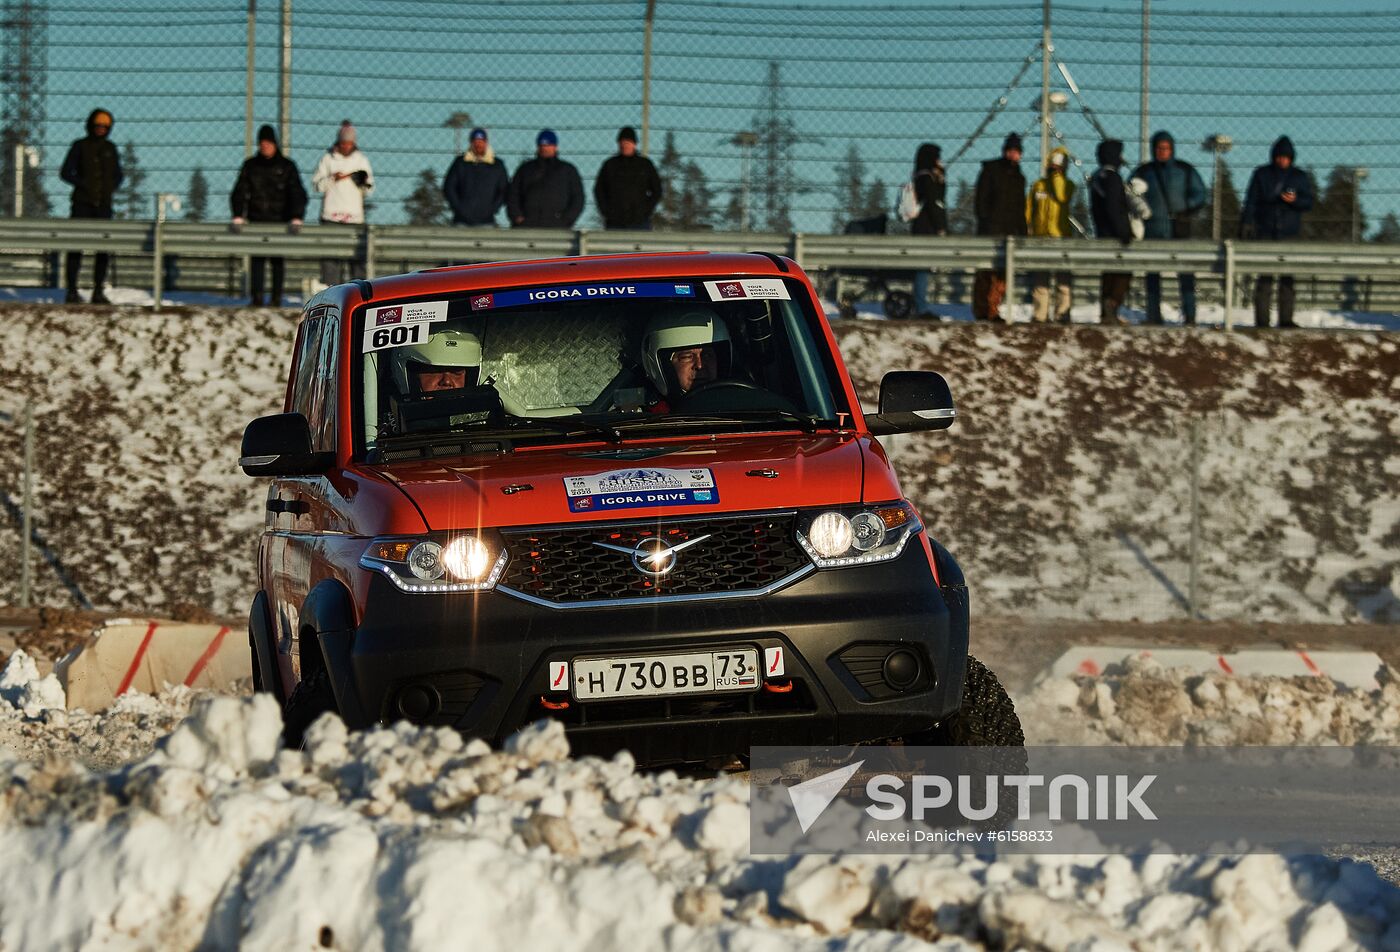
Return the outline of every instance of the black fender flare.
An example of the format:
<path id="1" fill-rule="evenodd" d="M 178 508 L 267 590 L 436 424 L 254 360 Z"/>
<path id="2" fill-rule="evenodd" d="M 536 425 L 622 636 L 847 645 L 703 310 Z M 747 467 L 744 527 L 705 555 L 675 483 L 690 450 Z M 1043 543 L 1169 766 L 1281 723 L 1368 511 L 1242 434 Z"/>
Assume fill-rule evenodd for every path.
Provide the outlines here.
<path id="1" fill-rule="evenodd" d="M 950 692 L 949 698 L 955 698 L 960 706 L 967 669 L 967 660 L 970 649 L 970 604 L 965 576 L 957 562 L 944 546 L 930 536 L 928 540 L 937 566 L 940 592 L 949 615 L 949 631 L 952 665 L 945 675 Z"/>
<path id="2" fill-rule="evenodd" d="M 324 579 L 313 588 L 302 605 L 299 621 L 302 632 L 312 631 L 317 651 L 313 652 L 306 638 L 301 641 L 303 679 L 314 666 L 322 666 L 327 672 L 338 712 L 349 728 L 356 729 L 368 726 L 373 721 L 363 709 L 356 689 L 351 655 L 355 633 L 355 616 L 353 600 L 347 588 L 338 580 Z"/>
<path id="3" fill-rule="evenodd" d="M 276 659 L 276 633 L 272 622 L 271 609 L 266 592 L 258 590 L 250 607 L 248 624 L 249 638 L 256 684 L 276 699 L 279 705 L 285 705 L 284 688 Z"/>

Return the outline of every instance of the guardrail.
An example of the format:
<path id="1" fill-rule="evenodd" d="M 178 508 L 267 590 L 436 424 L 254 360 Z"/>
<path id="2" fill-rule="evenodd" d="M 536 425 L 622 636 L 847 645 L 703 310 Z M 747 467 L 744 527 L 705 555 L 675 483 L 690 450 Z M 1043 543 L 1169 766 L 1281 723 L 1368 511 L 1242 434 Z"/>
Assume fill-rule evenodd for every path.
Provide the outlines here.
<path id="1" fill-rule="evenodd" d="M 1057 271 L 1094 276 L 1106 271 L 1187 272 L 1219 278 L 1225 287 L 1227 327 L 1242 279 L 1257 274 L 1284 273 L 1337 285 L 1345 299 L 1385 306 L 1400 303 L 1400 246 L 1290 242 L 1145 241 L 1125 248 L 1115 242 L 1080 239 L 1009 239 L 955 236 L 783 234 L 723 232 L 579 231 L 379 225 L 362 226 L 308 225 L 295 235 L 282 225 L 248 224 L 235 233 L 226 223 L 0 218 L 0 258 L 11 266 L 0 270 L 0 281 L 25 273 L 14 261 L 27 255 L 79 250 L 149 257 L 153 288 L 159 288 L 167 258 L 226 262 L 208 271 L 226 276 L 228 259 L 274 255 L 305 263 L 324 258 L 361 258 L 369 274 L 390 273 L 446 264 L 594 254 L 688 251 L 760 251 L 790 255 L 806 270 L 816 272 L 930 270 L 955 273 L 994 268 L 1005 270 L 1011 287 L 1022 272 Z"/>

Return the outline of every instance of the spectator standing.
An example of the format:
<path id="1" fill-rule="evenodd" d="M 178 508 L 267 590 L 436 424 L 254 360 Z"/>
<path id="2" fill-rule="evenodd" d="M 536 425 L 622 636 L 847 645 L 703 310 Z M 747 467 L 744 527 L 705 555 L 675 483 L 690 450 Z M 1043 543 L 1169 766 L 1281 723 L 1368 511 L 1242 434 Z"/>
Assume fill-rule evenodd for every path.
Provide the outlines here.
<path id="1" fill-rule="evenodd" d="M 1090 179 L 1090 208 L 1096 236 L 1100 239 L 1117 241 L 1124 247 L 1130 246 L 1134 236 L 1130 212 L 1131 203 L 1121 176 L 1123 141 L 1109 138 L 1098 145 L 1096 155 L 1099 165 Z M 1100 322 L 1104 324 L 1127 324 L 1126 320 L 1119 315 L 1119 309 L 1127 295 L 1131 282 L 1132 272 L 1104 272 L 1100 282 Z"/>
<path id="2" fill-rule="evenodd" d="M 346 119 L 339 128 L 335 144 L 321 157 L 313 173 L 312 185 L 322 196 L 320 219 L 321 224 L 360 225 L 365 221 L 365 196 L 374 186 L 371 166 L 366 156 L 357 147 L 357 134 L 354 126 Z M 321 259 L 321 281 L 328 285 L 341 283 L 344 279 L 364 278 L 364 262 L 357 257 L 350 261 L 349 275 L 344 274 L 344 262 L 339 259 Z"/>
<path id="3" fill-rule="evenodd" d="M 1004 140 L 1000 158 L 983 162 L 975 185 L 974 202 L 978 235 L 1000 237 L 1026 235 L 1025 199 L 1027 185 L 1019 166 L 1022 153 L 1022 142 L 1019 134 L 1011 133 Z M 973 314 L 976 319 L 1001 322 L 1000 305 L 1006 291 L 1005 273 L 997 270 L 984 270 L 976 273 L 973 294 Z"/>
<path id="4" fill-rule="evenodd" d="M 442 187 L 443 194 L 453 213 L 453 225 L 496 227 L 496 215 L 506 201 L 509 184 L 509 176 L 503 161 L 496 156 L 490 145 L 487 130 L 478 127 L 470 130 L 468 151 L 454 158 L 445 176 Z"/>
<path id="5" fill-rule="evenodd" d="M 1174 157 L 1174 138 L 1165 131 L 1158 131 L 1151 139 L 1153 159 L 1137 168 L 1132 177 L 1142 179 L 1147 185 L 1146 200 L 1151 208 L 1151 218 L 1147 220 L 1145 234 L 1148 239 L 1190 239 L 1192 216 L 1205 204 L 1207 196 L 1203 181 L 1194 166 Z M 1183 323 L 1195 325 L 1196 315 L 1195 275 L 1189 271 L 1178 274 Z M 1147 304 L 1147 324 L 1161 324 L 1161 274 L 1149 272 L 1146 276 Z"/>
<path id="6" fill-rule="evenodd" d="M 1299 234 L 1302 214 L 1313 208 L 1314 197 L 1308 176 L 1294 165 L 1295 153 L 1290 137 L 1282 136 L 1272 145 L 1269 164 L 1259 166 L 1252 172 L 1241 214 L 1241 237 L 1275 241 L 1293 238 Z M 1254 302 L 1256 327 L 1270 327 L 1270 309 L 1274 280 L 1273 275 L 1259 275 L 1256 280 Z M 1294 281 L 1292 275 L 1279 275 L 1278 306 L 1280 328 L 1294 328 Z"/>
<path id="7" fill-rule="evenodd" d="M 259 128 L 257 152 L 244 162 L 230 197 L 233 227 L 238 230 L 247 222 L 287 222 L 293 234 L 300 231 L 308 198 L 295 163 L 281 153 L 273 128 L 269 124 Z M 251 262 L 251 305 L 263 305 L 263 288 L 266 265 L 270 262 L 272 271 L 270 304 L 280 307 L 285 277 L 285 259 L 278 257 L 252 257 Z"/>
<path id="8" fill-rule="evenodd" d="M 113 195 L 124 179 L 117 150 L 109 138 L 114 118 L 106 109 L 94 109 L 85 121 L 86 136 L 73 142 L 61 167 L 60 179 L 73 186 L 70 217 L 76 219 L 111 219 L 113 215 Z M 69 251 L 65 263 L 66 303 L 81 303 L 78 287 L 78 277 L 81 267 L 82 251 Z M 104 289 L 110 257 L 107 253 L 94 253 L 92 304 L 108 304 Z"/>
<path id="9" fill-rule="evenodd" d="M 617 137 L 618 153 L 604 161 L 595 179 L 594 196 L 606 229 L 650 230 L 652 213 L 662 197 L 662 186 L 658 172 L 651 160 L 638 152 L 636 130 L 628 125 L 619 130 Z"/>
<path id="10" fill-rule="evenodd" d="M 583 210 L 584 196 L 580 177 L 576 167 L 558 157 L 558 138 L 553 130 L 545 129 L 537 135 L 537 156 L 519 165 L 510 184 L 507 197 L 508 213 L 513 227 L 540 228 L 571 228 Z"/>
<path id="11" fill-rule="evenodd" d="M 1076 188 L 1066 174 L 1069 157 L 1067 150 L 1058 146 L 1050 154 L 1044 175 L 1033 184 L 1026 199 L 1025 211 L 1029 236 L 1062 238 L 1070 235 L 1069 207 Z M 1072 303 L 1072 275 L 1068 272 L 1036 272 L 1032 277 L 1033 319 L 1038 322 L 1048 322 L 1050 311 L 1050 285 L 1052 278 L 1056 287 L 1055 316 L 1062 323 L 1070 323 Z"/>
<path id="12" fill-rule="evenodd" d="M 916 198 L 920 205 L 919 213 L 910 221 L 911 235 L 947 235 L 946 186 L 946 173 L 941 158 L 941 147 L 931 143 L 924 143 L 918 147 L 911 176 Z M 930 272 L 927 268 L 915 271 L 913 291 L 915 314 L 920 317 L 938 317 L 928 309 L 927 301 Z"/>

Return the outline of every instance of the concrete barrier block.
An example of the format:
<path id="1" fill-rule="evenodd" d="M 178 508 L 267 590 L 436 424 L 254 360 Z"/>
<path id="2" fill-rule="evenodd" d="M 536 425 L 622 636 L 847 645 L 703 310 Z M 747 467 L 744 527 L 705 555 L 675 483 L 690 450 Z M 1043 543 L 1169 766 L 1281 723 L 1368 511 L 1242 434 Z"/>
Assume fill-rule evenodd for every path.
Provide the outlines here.
<path id="1" fill-rule="evenodd" d="M 167 684 L 226 691 L 252 676 L 246 636 L 225 626 L 168 621 L 117 619 L 96 630 L 85 643 L 61 660 L 54 668 L 67 695 L 67 707 L 98 711 L 110 706 L 118 696 L 130 691 L 158 694 Z"/>

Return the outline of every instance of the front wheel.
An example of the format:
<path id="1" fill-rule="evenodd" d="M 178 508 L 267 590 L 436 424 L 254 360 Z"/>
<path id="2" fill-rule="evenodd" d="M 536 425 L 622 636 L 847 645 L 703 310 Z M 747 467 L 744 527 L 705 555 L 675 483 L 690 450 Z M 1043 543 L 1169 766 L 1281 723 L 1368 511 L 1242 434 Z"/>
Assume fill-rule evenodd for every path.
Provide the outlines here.
<path id="1" fill-rule="evenodd" d="M 941 746 L 980 746 L 1023 747 L 1025 742 L 1022 726 L 1011 698 L 992 671 L 974 657 L 968 656 L 962 702 L 957 712 L 935 727 L 931 733 L 936 737 L 930 743 Z"/>
<path id="2" fill-rule="evenodd" d="M 283 732 L 284 744 L 288 749 L 298 749 L 303 745 L 305 731 L 322 713 L 338 712 L 327 669 L 321 667 L 299 682 L 294 689 L 284 708 L 283 714 L 284 726 Z"/>

